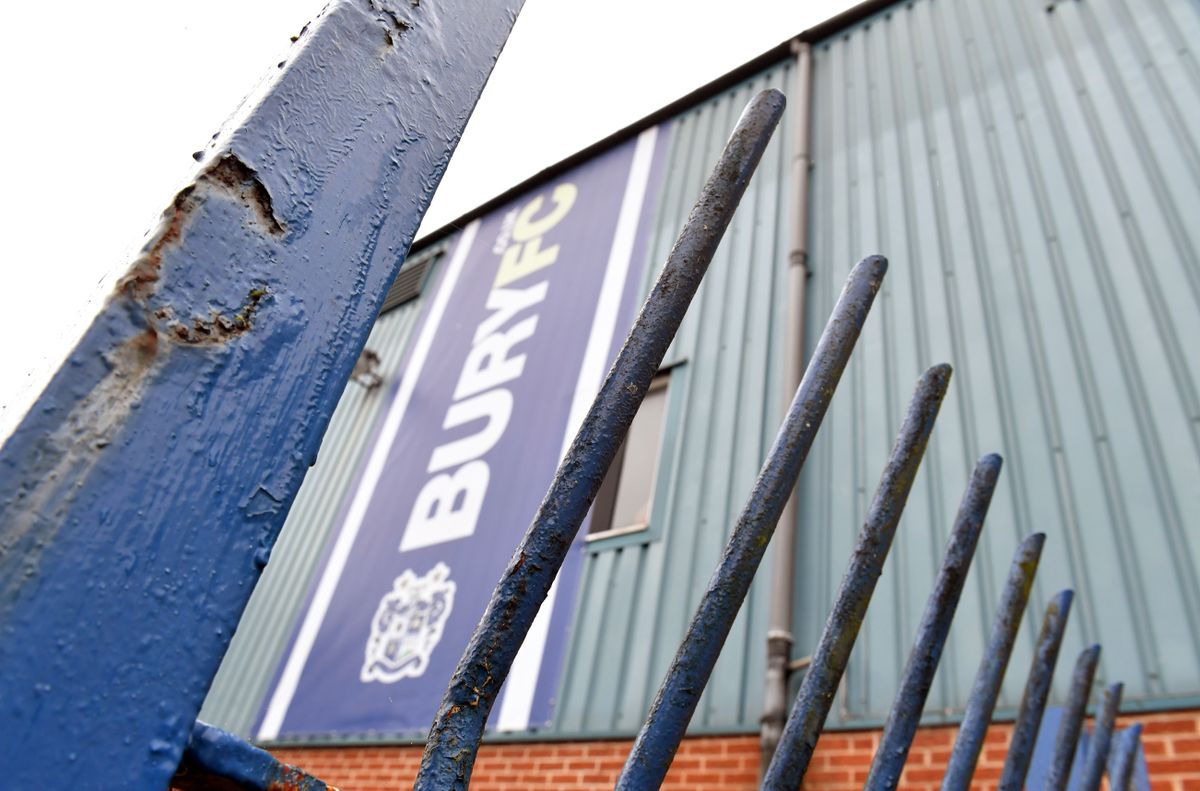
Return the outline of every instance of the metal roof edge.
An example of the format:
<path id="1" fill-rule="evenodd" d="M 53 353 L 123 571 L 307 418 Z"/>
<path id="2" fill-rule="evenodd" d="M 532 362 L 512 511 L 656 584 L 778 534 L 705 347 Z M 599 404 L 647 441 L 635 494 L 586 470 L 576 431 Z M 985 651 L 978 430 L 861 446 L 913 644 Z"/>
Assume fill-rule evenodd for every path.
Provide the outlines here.
<path id="1" fill-rule="evenodd" d="M 792 36 L 752 59 L 636 121 L 604 137 L 556 163 L 541 170 L 462 215 L 417 239 L 412 246 L 411 254 L 447 237 L 467 224 L 509 201 L 515 197 L 653 126 L 678 115 L 776 63 L 791 57 L 794 42 L 803 41 L 811 43 L 829 37 L 890 6 L 897 4 L 902 0 L 866 0 L 827 20 Z"/>
<path id="2" fill-rule="evenodd" d="M 903 0 L 865 0 L 815 26 L 804 31 L 794 38 L 798 40 L 814 44 L 835 35 L 892 6 L 900 4 Z"/>

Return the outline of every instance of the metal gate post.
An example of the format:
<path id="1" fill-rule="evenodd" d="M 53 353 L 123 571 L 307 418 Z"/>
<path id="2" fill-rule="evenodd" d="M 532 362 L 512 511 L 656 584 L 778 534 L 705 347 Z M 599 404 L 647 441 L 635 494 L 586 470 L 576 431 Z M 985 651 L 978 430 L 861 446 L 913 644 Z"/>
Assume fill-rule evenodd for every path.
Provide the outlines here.
<path id="1" fill-rule="evenodd" d="M 1079 655 L 1072 676 L 1072 683 L 1056 737 L 1054 754 L 1045 785 L 1046 791 L 1066 791 L 1077 750 L 1078 742 L 1101 650 L 1100 645 L 1094 644 L 1086 649 Z"/>
<path id="2" fill-rule="evenodd" d="M 1059 651 L 1069 615 L 1074 592 L 1065 589 L 1055 596 L 1047 606 L 1029 674 L 997 791 L 1022 791 L 1048 696 Z"/>
<path id="3" fill-rule="evenodd" d="M 944 364 L 929 369 L 921 377 L 858 536 L 848 569 L 843 577 L 834 603 L 788 719 L 779 745 L 764 777 L 762 788 L 769 791 L 789 791 L 798 787 L 805 774 L 864 618 L 925 450 L 951 377 L 951 366 Z"/>
<path id="4" fill-rule="evenodd" d="M 616 785 L 619 790 L 657 787 L 664 778 L 749 588 L 818 430 L 886 272 L 886 260 L 875 255 L 860 262 L 851 273 L 829 319 L 766 460 L 759 473 L 691 623 L 654 700 Z"/>
<path id="5" fill-rule="evenodd" d="M 927 603 L 913 648 L 906 664 L 895 700 L 889 714 L 863 790 L 897 789 L 966 579 L 998 479 L 1002 463 L 1000 456 L 991 453 L 977 463 L 959 509 L 942 565 Z"/>
<path id="6" fill-rule="evenodd" d="M 1040 560 L 1046 534 L 1034 533 L 1024 539 L 1015 553 L 979 669 L 976 676 L 941 786 L 941 791 L 966 791 L 969 787 L 998 696 Z"/>
<path id="7" fill-rule="evenodd" d="M 1110 791 L 1129 791 L 1137 756 L 1139 751 L 1142 724 L 1135 724 L 1119 736 L 1115 752 L 1112 759 L 1110 774 Z"/>
<path id="8" fill-rule="evenodd" d="M 782 115 L 786 100 L 778 90 L 760 91 L 746 107 L 708 179 L 612 367 L 564 457 L 546 495 L 501 578 L 450 681 L 432 725 L 414 788 L 430 791 L 466 787 L 489 713 L 515 658 L 667 350 Z"/>
<path id="9" fill-rule="evenodd" d="M 1085 760 L 1083 774 L 1077 791 L 1098 791 L 1106 768 L 1113 737 L 1113 732 L 1123 690 L 1123 684 L 1118 682 L 1111 685 L 1105 690 L 1101 707 L 1096 716 L 1093 730 Z"/>
<path id="10" fill-rule="evenodd" d="M 335 0 L 298 37 L 288 57 L 205 151 L 193 182 L 179 193 L 113 295 L 0 454 L 0 748 L 0 775 L 6 788 L 164 788 L 177 767 L 206 691 L 362 346 L 521 5 L 521 0 L 475 3 L 462 0 Z M 105 199 L 104 185 L 76 185 L 84 199 Z"/>

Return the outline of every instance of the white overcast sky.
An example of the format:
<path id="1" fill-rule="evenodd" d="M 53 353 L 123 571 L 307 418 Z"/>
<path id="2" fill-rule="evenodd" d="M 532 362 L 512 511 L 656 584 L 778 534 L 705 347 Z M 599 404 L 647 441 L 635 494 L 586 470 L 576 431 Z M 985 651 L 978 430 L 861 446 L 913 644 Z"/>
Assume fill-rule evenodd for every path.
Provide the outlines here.
<path id="1" fill-rule="evenodd" d="M 325 4 L 325 0 L 208 0 L 185 3 L 160 0 L 71 1 L 52 3 L 18 3 L 7 8 L 0 32 L 0 77 L 6 121 L 0 128 L 6 171 L 0 182 L 3 255 L 0 280 L 0 439 L 7 437 L 81 335 L 163 209 L 196 167 L 192 158 L 289 46 L 289 39 Z M 432 230 L 527 177 L 730 70 L 789 37 L 853 5 L 853 0 L 528 0 L 426 218 L 424 230 Z M 423 0 L 469 5 L 487 0 Z"/>

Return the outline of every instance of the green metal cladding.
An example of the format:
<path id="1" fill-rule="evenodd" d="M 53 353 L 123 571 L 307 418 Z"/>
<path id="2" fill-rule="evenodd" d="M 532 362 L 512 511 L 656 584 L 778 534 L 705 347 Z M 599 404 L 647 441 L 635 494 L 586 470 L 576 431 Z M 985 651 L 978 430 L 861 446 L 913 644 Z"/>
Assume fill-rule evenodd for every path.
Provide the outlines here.
<path id="1" fill-rule="evenodd" d="M 1007 462 L 926 710 L 929 721 L 953 719 L 965 703 L 1009 561 L 1020 538 L 1036 530 L 1048 533 L 1043 561 L 1000 706 L 1015 709 L 1041 610 L 1057 589 L 1078 591 L 1063 650 L 1070 657 L 1092 641 L 1104 644 L 1097 684 L 1123 679 L 1127 709 L 1200 705 L 1200 227 L 1200 68 L 1188 43 L 1200 39 L 1200 7 L 1189 0 L 917 0 L 899 3 L 815 45 L 807 340 L 810 350 L 852 264 L 872 252 L 890 257 L 889 275 L 800 480 L 795 657 L 814 646 L 913 384 L 926 366 L 951 361 L 956 375 L 830 720 L 834 725 L 876 725 L 887 714 L 963 488 L 978 456 L 999 451 Z M 798 109 L 788 110 L 668 357 L 671 374 L 664 441 L 648 532 L 590 543 L 556 710 L 554 736 L 631 735 L 640 726 L 781 418 L 791 148 Z M 200 716 L 222 727 L 248 734 L 375 419 L 383 391 L 348 387 Z M 794 65 L 787 60 L 677 115 L 671 127 L 666 174 L 651 236 L 650 260 L 661 263 L 723 142 L 750 95 L 768 86 L 793 94 Z M 757 731 L 762 695 L 770 560 L 764 563 L 691 725 L 695 733 Z M 420 302 L 383 314 L 367 346 L 380 353 L 384 378 L 394 376 Z"/>
<path id="2" fill-rule="evenodd" d="M 1048 533 L 1042 564 L 1000 706 L 1015 709 L 1041 609 L 1058 588 L 1073 587 L 1078 595 L 1062 651 L 1069 658 L 1093 641 L 1104 644 L 1097 684 L 1125 681 L 1125 707 L 1169 705 L 1200 694 L 1200 407 L 1196 397 L 1200 331 L 1200 226 L 1194 220 L 1200 192 L 1196 139 L 1200 128 L 1200 88 L 1194 55 L 1185 44 L 1200 32 L 1198 6 L 1185 0 L 1087 0 L 1048 4 L 997 0 L 926 0 L 899 5 L 814 48 L 813 240 L 808 327 L 819 328 L 852 261 L 876 250 L 891 257 L 892 269 L 802 479 L 797 588 L 798 651 L 814 643 L 912 381 L 927 364 L 950 360 L 957 373 L 840 694 L 842 722 L 874 721 L 885 717 L 963 485 L 976 458 L 989 450 L 1004 454 L 1005 468 L 926 711 L 954 715 L 965 703 L 1008 562 L 1019 538 L 1036 530 Z M 1065 696 L 1064 672 L 1054 696 Z"/>

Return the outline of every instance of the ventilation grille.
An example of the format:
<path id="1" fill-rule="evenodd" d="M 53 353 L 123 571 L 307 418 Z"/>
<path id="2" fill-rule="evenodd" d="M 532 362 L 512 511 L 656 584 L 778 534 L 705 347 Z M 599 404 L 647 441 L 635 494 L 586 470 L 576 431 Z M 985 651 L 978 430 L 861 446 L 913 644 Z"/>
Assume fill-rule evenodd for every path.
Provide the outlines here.
<path id="1" fill-rule="evenodd" d="M 389 289 L 380 312 L 382 314 L 419 296 L 428 270 L 441 254 L 443 250 L 437 249 L 420 255 L 404 264 L 392 285 Z"/>

